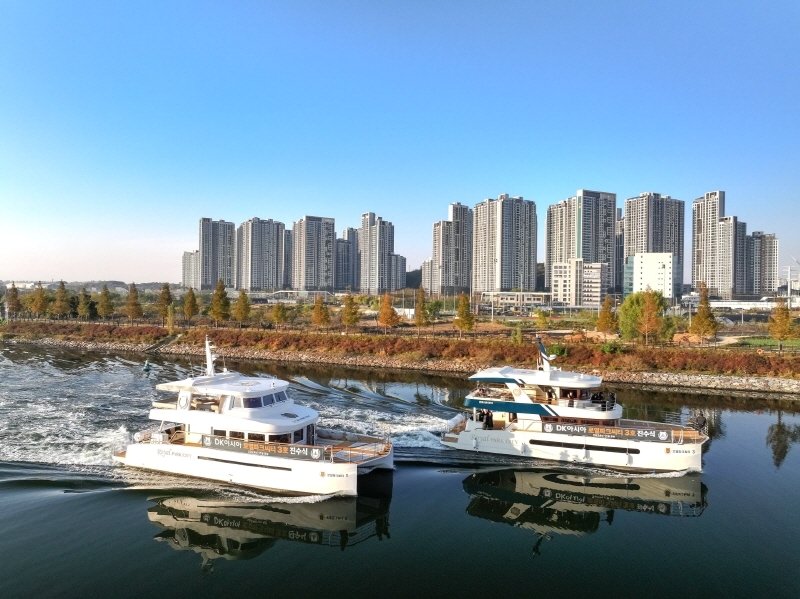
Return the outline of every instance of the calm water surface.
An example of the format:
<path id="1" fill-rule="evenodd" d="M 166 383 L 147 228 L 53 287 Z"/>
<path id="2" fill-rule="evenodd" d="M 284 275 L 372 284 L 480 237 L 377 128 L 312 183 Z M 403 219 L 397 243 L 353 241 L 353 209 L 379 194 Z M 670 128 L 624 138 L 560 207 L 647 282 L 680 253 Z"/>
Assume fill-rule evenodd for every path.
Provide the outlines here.
<path id="1" fill-rule="evenodd" d="M 0 597 L 201 597 L 246 595 L 260 597 L 406 597 L 410 596 L 509 597 L 551 596 L 630 597 L 800 597 L 800 517 L 800 418 L 795 403 L 616 390 L 629 416 L 656 419 L 684 418 L 701 409 L 710 421 L 713 438 L 705 454 L 703 475 L 638 477 L 456 452 L 439 446 L 438 435 L 460 405 L 468 388 L 463 379 L 334 369 L 287 368 L 265 364 L 227 364 L 238 370 L 290 379 L 295 400 L 319 409 L 324 425 L 391 435 L 396 447 L 397 471 L 365 481 L 358 499 L 290 498 L 267 495 L 201 481 L 126 470 L 112 465 L 109 453 L 144 426 L 157 382 L 188 376 L 192 364 L 179 360 L 158 360 L 147 375 L 137 357 L 55 350 L 0 342 Z"/>

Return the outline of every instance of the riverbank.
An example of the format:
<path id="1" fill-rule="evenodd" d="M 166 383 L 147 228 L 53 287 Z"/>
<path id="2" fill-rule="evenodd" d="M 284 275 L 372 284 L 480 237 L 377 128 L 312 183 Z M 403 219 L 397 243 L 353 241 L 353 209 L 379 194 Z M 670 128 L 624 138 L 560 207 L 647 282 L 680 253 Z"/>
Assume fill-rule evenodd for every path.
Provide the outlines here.
<path id="1" fill-rule="evenodd" d="M 601 375 L 606 383 L 620 384 L 662 390 L 679 389 L 683 392 L 729 392 L 739 394 L 773 394 L 784 399 L 800 400 L 800 380 L 773 376 L 737 376 L 714 374 L 610 370 L 599 368 L 569 366 L 576 371 Z M 263 349 L 252 347 L 228 347 L 218 348 L 228 360 L 267 361 L 283 363 L 320 364 L 369 369 L 410 370 L 458 376 L 469 375 L 480 369 L 495 365 L 468 358 L 423 358 L 410 356 L 339 354 L 320 352 L 311 350 Z M 87 341 L 44 337 L 35 339 L 14 338 L 5 340 L 0 343 L 29 343 L 42 346 L 65 347 L 82 351 L 102 351 L 140 354 L 144 360 L 147 355 L 195 356 L 202 357 L 205 349 L 199 344 L 174 342 L 154 349 L 152 344 L 144 343 Z"/>

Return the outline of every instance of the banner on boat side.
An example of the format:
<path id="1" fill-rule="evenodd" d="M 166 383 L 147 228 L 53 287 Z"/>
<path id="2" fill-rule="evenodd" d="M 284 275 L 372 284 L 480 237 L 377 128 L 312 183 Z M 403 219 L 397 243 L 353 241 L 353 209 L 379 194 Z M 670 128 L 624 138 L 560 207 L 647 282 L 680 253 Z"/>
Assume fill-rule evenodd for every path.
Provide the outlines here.
<path id="1" fill-rule="evenodd" d="M 645 440 L 668 443 L 672 441 L 669 431 L 654 429 L 629 429 L 625 428 L 578 424 L 545 423 L 542 430 L 547 433 L 554 433 L 574 435 L 584 435 L 601 438 L 616 439 L 630 439 Z"/>
<path id="2" fill-rule="evenodd" d="M 275 444 L 206 435 L 202 435 L 202 445 L 207 448 L 230 451 L 255 455 L 270 456 L 313 461 L 322 461 L 324 457 L 324 448 L 320 447 L 302 446 L 283 444 Z"/>

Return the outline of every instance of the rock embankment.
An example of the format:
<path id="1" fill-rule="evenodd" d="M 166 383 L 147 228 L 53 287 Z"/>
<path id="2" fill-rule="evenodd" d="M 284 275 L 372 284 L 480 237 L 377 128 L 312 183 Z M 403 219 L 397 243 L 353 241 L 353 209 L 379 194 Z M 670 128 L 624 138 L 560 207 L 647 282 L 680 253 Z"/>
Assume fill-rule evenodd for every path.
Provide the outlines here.
<path id="1" fill-rule="evenodd" d="M 791 395 L 797 395 L 796 399 L 800 399 L 800 380 L 775 377 L 738 376 L 698 374 L 618 371 L 601 372 L 605 382 L 652 386 L 657 387 L 679 387 L 688 392 L 694 391 L 701 392 L 706 390 L 775 393 Z"/>
<path id="2" fill-rule="evenodd" d="M 686 392 L 704 392 L 708 391 L 777 394 L 794 399 L 800 399 L 800 380 L 774 377 L 739 376 L 658 372 L 610 371 L 590 371 L 603 377 L 604 382 L 660 388 L 677 388 Z M 400 370 L 414 370 L 464 376 L 491 365 L 465 359 L 429 359 L 412 361 L 391 356 L 359 355 L 341 355 L 288 350 L 271 351 L 252 348 L 225 347 L 224 354 L 227 359 L 254 360 L 335 365 L 358 368 L 376 368 Z M 43 338 L 25 342 L 41 345 L 65 347 L 86 351 L 98 351 L 144 353 L 149 346 L 145 344 L 110 342 L 96 342 Z M 156 350 L 162 354 L 188 356 L 204 356 L 204 348 L 196 345 L 173 343 Z"/>

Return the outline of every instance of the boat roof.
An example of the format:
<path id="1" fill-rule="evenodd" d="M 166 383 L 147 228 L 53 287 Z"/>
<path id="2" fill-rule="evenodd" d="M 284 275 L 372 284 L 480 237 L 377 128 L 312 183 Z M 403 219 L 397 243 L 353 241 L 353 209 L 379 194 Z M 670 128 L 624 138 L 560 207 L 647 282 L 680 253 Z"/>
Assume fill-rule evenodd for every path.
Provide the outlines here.
<path id="1" fill-rule="evenodd" d="M 517 368 L 509 366 L 493 367 L 482 370 L 469 377 L 470 380 L 489 383 L 498 383 L 523 385 L 527 384 L 555 386 L 559 387 L 592 388 L 600 386 L 602 382 L 602 377 L 555 369 L 538 370 Z"/>
<path id="2" fill-rule="evenodd" d="M 160 408 L 154 408 L 150 410 L 149 419 L 157 421 L 167 421 L 179 424 L 188 424 L 192 426 L 207 426 L 219 429 L 241 430 L 255 432 L 280 433 L 292 431 L 317 421 L 319 417 L 318 412 L 311 408 L 288 402 L 282 402 L 271 406 L 253 409 L 237 408 L 222 414 L 199 410 L 179 410 Z"/>
<path id="3" fill-rule="evenodd" d="M 288 389 L 289 383 L 280 379 L 249 376 L 234 372 L 227 372 L 210 376 L 203 376 L 162 383 L 155 386 L 157 390 L 175 392 L 188 391 L 194 394 L 207 395 L 216 395 L 220 394 L 252 397 L 259 396 Z"/>

